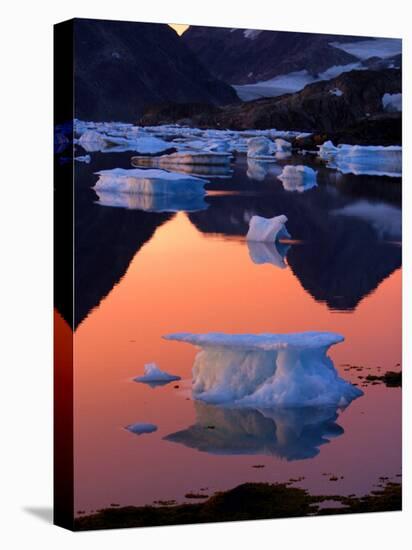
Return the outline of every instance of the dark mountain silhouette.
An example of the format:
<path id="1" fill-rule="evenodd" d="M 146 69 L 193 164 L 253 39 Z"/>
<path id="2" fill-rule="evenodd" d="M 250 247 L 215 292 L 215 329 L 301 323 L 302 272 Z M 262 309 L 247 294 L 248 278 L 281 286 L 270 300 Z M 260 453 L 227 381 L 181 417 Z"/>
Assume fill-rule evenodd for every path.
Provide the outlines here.
<path id="1" fill-rule="evenodd" d="M 111 120 L 136 121 L 144 106 L 165 101 L 184 102 L 202 102 L 214 104 L 223 104 L 236 101 L 237 97 L 235 92 L 230 86 L 214 77 L 201 64 L 176 33 L 169 25 L 160 24 L 80 19 L 73 19 L 74 39 L 75 116 L 80 119 L 93 120 Z"/>
<path id="2" fill-rule="evenodd" d="M 385 181 L 380 185 L 376 183 L 376 178 L 365 177 L 357 180 L 357 189 L 350 185 L 351 176 L 339 175 L 335 185 L 327 185 L 326 173 L 319 167 L 318 177 L 319 187 L 301 194 L 284 192 L 278 182 L 265 181 L 266 194 L 253 195 L 246 192 L 252 190 L 253 184 L 245 184 L 245 194 L 207 197 L 209 208 L 203 211 L 189 214 L 190 221 L 203 233 L 245 236 L 248 230 L 249 220 L 253 214 L 269 218 L 284 213 L 288 218 L 287 228 L 293 238 L 303 242 L 291 246 L 287 253 L 287 263 L 304 288 L 318 301 L 326 303 L 330 309 L 353 310 L 365 296 L 374 291 L 383 280 L 401 266 L 402 258 L 401 247 L 382 237 L 378 226 L 365 219 L 336 214 L 347 205 L 353 204 L 355 198 L 377 204 L 397 203 L 397 197 L 390 192 L 388 199 L 376 201 L 381 189 L 385 189 Z M 375 199 L 370 199 L 370 185 L 376 188 Z M 349 187 L 348 196 L 345 195 L 345 186 Z"/>
<path id="3" fill-rule="evenodd" d="M 294 32 L 219 28 L 213 27 L 191 26 L 182 36 L 183 41 L 198 57 L 214 76 L 232 84 L 243 84 L 267 80 L 279 75 L 297 71 L 306 70 L 313 75 L 322 72 L 332 66 L 338 66 L 355 62 L 359 59 L 329 44 L 334 41 L 345 42 L 366 39 L 357 37 Z"/>

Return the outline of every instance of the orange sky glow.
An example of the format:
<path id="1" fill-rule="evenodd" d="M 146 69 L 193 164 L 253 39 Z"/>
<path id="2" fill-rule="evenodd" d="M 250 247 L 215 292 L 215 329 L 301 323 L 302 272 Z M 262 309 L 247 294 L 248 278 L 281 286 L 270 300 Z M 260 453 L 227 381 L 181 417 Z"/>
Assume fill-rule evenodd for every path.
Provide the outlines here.
<path id="1" fill-rule="evenodd" d="M 177 33 L 177 34 L 181 35 L 186 31 L 189 26 L 190 25 L 182 24 L 169 24 Z"/>

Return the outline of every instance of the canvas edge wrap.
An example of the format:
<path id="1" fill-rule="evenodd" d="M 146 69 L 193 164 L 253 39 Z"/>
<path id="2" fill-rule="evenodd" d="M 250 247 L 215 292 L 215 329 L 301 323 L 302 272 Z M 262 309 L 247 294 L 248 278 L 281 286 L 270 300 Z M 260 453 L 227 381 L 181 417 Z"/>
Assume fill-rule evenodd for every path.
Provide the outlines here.
<path id="1" fill-rule="evenodd" d="M 54 347 L 54 501 L 53 524 L 74 530 L 74 513 L 73 394 L 73 306 L 74 298 L 73 271 L 74 237 L 73 216 L 74 212 L 73 189 L 73 107 L 74 103 L 73 76 L 74 63 L 73 54 L 73 19 L 54 25 L 53 29 L 54 41 L 54 125 L 55 145 L 54 168 Z M 61 138 L 67 146 L 64 151 L 65 163 L 56 154 L 56 146 Z M 64 128 L 63 133 L 58 133 L 60 128 Z"/>

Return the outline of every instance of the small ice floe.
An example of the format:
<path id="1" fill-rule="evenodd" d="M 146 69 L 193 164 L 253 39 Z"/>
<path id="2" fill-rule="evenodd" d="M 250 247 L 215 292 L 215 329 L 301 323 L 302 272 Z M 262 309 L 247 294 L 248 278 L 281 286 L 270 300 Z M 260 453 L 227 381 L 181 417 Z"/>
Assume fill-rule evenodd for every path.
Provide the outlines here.
<path id="1" fill-rule="evenodd" d="M 148 434 L 157 431 L 157 426 L 153 424 L 149 423 L 134 423 L 136 424 L 131 424 L 126 426 L 125 429 L 128 431 L 137 435 Z"/>
<path id="2" fill-rule="evenodd" d="M 247 152 L 248 159 L 249 158 L 264 160 L 275 160 L 273 155 L 275 151 L 275 145 L 273 141 L 263 136 L 258 137 L 254 137 L 249 139 L 247 143 L 248 147 Z"/>
<path id="3" fill-rule="evenodd" d="M 163 385 L 169 383 L 173 381 L 181 380 L 181 376 L 170 374 L 162 370 L 154 363 L 149 363 L 144 366 L 144 375 L 136 377 L 133 380 L 136 382 L 145 383 L 151 385 Z"/>
<path id="4" fill-rule="evenodd" d="M 87 152 L 96 152 L 100 150 L 105 147 L 106 143 L 103 136 L 98 132 L 94 130 L 86 130 L 81 136 L 77 143 Z"/>
<path id="5" fill-rule="evenodd" d="M 283 188 L 287 191 L 292 191 L 303 192 L 317 186 L 316 178 L 317 172 L 308 166 L 298 165 L 299 166 L 292 165 L 288 165 L 283 168 L 282 174 L 277 177 L 282 181 Z"/>
<path id="6" fill-rule="evenodd" d="M 125 169 L 118 168 L 110 170 L 105 170 L 95 173 L 100 177 L 94 187 L 96 192 L 124 193 L 137 194 L 160 195 L 175 195 L 179 194 L 183 196 L 200 195 L 205 195 L 204 186 L 207 180 L 159 169 Z"/>
<path id="7" fill-rule="evenodd" d="M 265 242 L 247 241 L 248 248 L 250 257 L 253 262 L 258 265 L 265 264 L 270 264 L 282 269 L 287 267 L 285 260 L 287 252 L 291 246 L 286 244 L 277 242 L 271 243 Z"/>
<path id="8" fill-rule="evenodd" d="M 325 160 L 329 160 L 333 158 L 337 153 L 338 152 L 338 148 L 334 146 L 333 142 L 329 140 L 318 146 L 318 154 L 321 159 Z"/>
<path id="9" fill-rule="evenodd" d="M 321 446 L 327 444 L 345 432 L 337 422 L 338 410 L 334 407 L 276 408 L 266 409 L 220 407 L 215 405 L 209 405 L 200 401 L 195 401 L 194 406 L 196 414 L 195 423 L 180 431 L 168 435 L 163 439 L 208 453 L 230 455 L 261 455 L 274 456 L 291 461 L 312 458 L 319 454 Z"/>
<path id="10" fill-rule="evenodd" d="M 290 152 L 292 147 L 292 146 L 291 142 L 281 138 L 277 138 L 274 142 L 275 143 L 276 151 L 279 152 Z"/>
<path id="11" fill-rule="evenodd" d="M 130 193 L 124 193 L 110 192 L 95 190 L 99 200 L 97 203 L 101 206 L 122 208 L 130 210 L 137 210 L 149 212 L 177 212 L 181 211 L 188 212 L 194 212 L 204 210 L 209 206 L 205 201 L 203 195 L 197 194 L 192 195 L 154 194 Z"/>
<path id="12" fill-rule="evenodd" d="M 258 216 L 252 216 L 249 223 L 249 229 L 246 238 L 247 241 L 266 242 L 274 243 L 278 240 L 284 238 L 289 239 L 291 237 L 285 226 L 285 225 L 288 220 L 285 214 L 271 218 L 266 218 Z"/>
<path id="13" fill-rule="evenodd" d="M 143 154 L 157 154 L 172 149 L 171 143 L 159 138 L 151 136 L 135 137 L 130 138 L 116 135 L 110 135 L 93 130 L 88 130 L 83 133 L 78 141 L 79 145 L 88 152 L 93 152 L 117 149 L 124 151 L 134 151 Z"/>
<path id="14" fill-rule="evenodd" d="M 386 176 L 391 177 L 401 177 L 402 173 L 402 146 L 367 146 L 342 144 L 334 148 L 332 142 L 327 142 L 319 147 L 319 156 L 323 159 L 328 161 L 327 167 L 337 170 L 345 174 L 350 173 L 357 175 Z"/>
<path id="15" fill-rule="evenodd" d="M 278 407 L 345 407 L 354 399 L 364 394 L 361 390 L 340 377 L 327 353 L 329 347 L 345 340 L 340 334 L 325 332 L 306 332 L 286 334 L 235 334 L 213 333 L 202 334 L 182 333 L 169 334 L 164 338 L 188 343 L 201 348 L 194 360 L 192 390 L 194 398 L 211 404 L 239 407 L 265 408 Z"/>
<path id="16" fill-rule="evenodd" d="M 79 162 L 83 162 L 89 164 L 91 161 L 91 157 L 88 153 L 87 155 L 79 156 L 75 157 L 75 160 Z"/>
<path id="17" fill-rule="evenodd" d="M 385 111 L 390 112 L 402 112 L 402 93 L 395 93 L 393 94 L 385 93 L 382 98 L 382 105 Z"/>

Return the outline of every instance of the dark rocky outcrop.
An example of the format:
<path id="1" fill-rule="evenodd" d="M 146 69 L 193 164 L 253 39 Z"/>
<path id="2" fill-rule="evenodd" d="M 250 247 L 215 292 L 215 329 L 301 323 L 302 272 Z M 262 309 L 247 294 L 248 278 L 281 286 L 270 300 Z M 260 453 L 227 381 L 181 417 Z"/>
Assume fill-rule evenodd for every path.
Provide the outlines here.
<path id="1" fill-rule="evenodd" d="M 160 110 L 147 110 L 139 122 L 146 124 L 155 124 L 177 122 L 185 122 L 193 126 L 227 128 L 240 130 L 254 128 L 259 129 L 272 128 L 312 132 L 325 134 L 321 142 L 334 136 L 338 142 L 343 141 L 353 143 L 384 143 L 396 144 L 401 142 L 401 113 L 385 113 L 382 104 L 382 96 L 386 93 L 397 93 L 401 91 L 401 71 L 397 69 L 385 69 L 378 71 L 353 71 L 344 73 L 333 79 L 308 85 L 302 91 L 273 98 L 269 98 L 223 107 L 210 107 L 204 110 L 183 111 L 184 117 L 172 106 L 165 106 Z"/>
<path id="2" fill-rule="evenodd" d="M 315 75 L 334 65 L 343 65 L 358 61 L 356 57 L 330 45 L 334 41 L 345 42 L 366 39 L 357 37 L 294 32 L 274 31 L 248 31 L 244 29 L 235 29 L 195 26 L 191 26 L 182 36 L 183 42 L 190 48 L 213 75 L 232 84 L 244 84 L 266 80 L 281 74 L 285 74 L 296 71 L 307 70 L 310 74 Z"/>
<path id="3" fill-rule="evenodd" d="M 223 104 L 237 101 L 237 96 L 233 88 L 212 76 L 202 65 L 174 31 L 168 25 L 130 22 L 75 19 L 73 23 L 74 30 L 75 68 L 75 109 L 76 117 L 89 120 L 112 120 L 135 121 L 146 104 L 167 101 L 182 102 L 205 102 L 213 104 Z"/>

